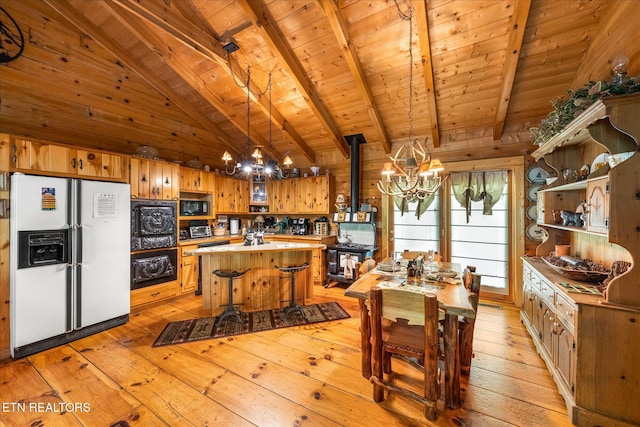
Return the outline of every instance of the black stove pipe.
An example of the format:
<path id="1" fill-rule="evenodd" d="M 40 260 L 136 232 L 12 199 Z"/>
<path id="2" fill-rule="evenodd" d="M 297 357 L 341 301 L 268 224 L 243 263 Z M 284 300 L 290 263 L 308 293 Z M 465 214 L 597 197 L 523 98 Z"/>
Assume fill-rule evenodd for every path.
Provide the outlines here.
<path id="1" fill-rule="evenodd" d="M 356 213 L 359 209 L 360 189 L 360 145 L 366 143 L 363 134 L 355 134 L 353 135 L 344 136 L 346 142 L 350 145 L 351 167 L 351 181 L 350 185 L 351 199 L 351 211 Z"/>

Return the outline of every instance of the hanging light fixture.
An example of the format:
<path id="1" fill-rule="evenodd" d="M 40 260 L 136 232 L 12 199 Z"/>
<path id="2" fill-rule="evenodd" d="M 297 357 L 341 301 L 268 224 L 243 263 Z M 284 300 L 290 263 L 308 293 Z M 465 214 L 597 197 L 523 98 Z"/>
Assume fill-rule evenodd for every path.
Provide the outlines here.
<path id="1" fill-rule="evenodd" d="M 238 46 L 232 43 L 223 46 L 227 52 L 227 57 L 232 77 L 236 85 L 246 90 L 247 96 L 247 137 L 246 146 L 247 160 L 241 162 L 237 162 L 231 169 L 228 164 L 234 160 L 228 150 L 223 153 L 222 159 L 225 163 L 225 172 L 229 175 L 233 175 L 240 172 L 244 173 L 248 176 L 258 176 L 265 175 L 269 176 L 280 170 L 276 161 L 264 159 L 260 148 L 255 148 L 248 157 L 248 154 L 251 150 L 251 137 L 250 100 L 251 90 L 250 86 L 251 82 L 251 70 L 249 66 L 247 68 L 247 81 L 239 83 L 233 71 L 230 54 L 238 50 Z M 269 147 L 273 148 L 272 141 L 272 85 L 271 74 L 269 71 L 267 87 L 259 96 L 264 95 L 268 89 L 269 92 Z M 286 156 L 283 162 L 288 170 L 293 162 L 289 156 Z"/>
<path id="2" fill-rule="evenodd" d="M 438 191 L 448 176 L 439 175 L 444 169 L 442 162 L 438 159 L 433 159 L 428 155 L 420 142 L 413 139 L 413 85 L 412 16 L 413 12 L 410 7 L 407 16 L 401 12 L 396 1 L 396 6 L 401 19 L 409 21 L 409 66 L 410 70 L 409 79 L 409 140 L 400 147 L 394 156 L 390 158 L 391 162 L 385 163 L 382 172 L 383 178 L 377 184 L 379 191 L 383 194 L 395 197 L 402 197 L 412 201 L 427 198 Z"/>

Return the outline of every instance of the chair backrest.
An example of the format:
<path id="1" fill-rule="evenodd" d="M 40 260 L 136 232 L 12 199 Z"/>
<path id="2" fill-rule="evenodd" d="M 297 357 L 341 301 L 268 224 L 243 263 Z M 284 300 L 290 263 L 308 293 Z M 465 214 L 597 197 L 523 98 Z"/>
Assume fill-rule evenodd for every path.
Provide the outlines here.
<path id="1" fill-rule="evenodd" d="M 425 261 L 428 261 L 428 251 L 407 251 L 409 250 L 402 252 L 401 257 L 404 259 L 409 259 L 411 260 L 416 258 L 420 255 L 424 256 Z M 436 252 L 434 252 L 434 261 L 441 261 L 443 257 Z"/>
<path id="2" fill-rule="evenodd" d="M 429 322 L 433 319 L 436 325 L 438 321 L 438 308 L 436 294 L 423 294 L 390 288 L 384 288 L 372 287 L 370 295 L 371 300 L 376 302 L 372 305 L 372 317 L 374 309 L 373 305 L 377 302 L 380 317 L 396 322 L 400 319 L 406 319 L 409 325 L 417 325 L 424 326 L 425 322 Z"/>
<path id="3" fill-rule="evenodd" d="M 471 298 L 471 302 L 475 312 L 477 310 L 478 305 L 481 283 L 481 275 L 476 273 L 470 273 L 471 279 L 470 290 L 472 294 Z"/>
<path id="4" fill-rule="evenodd" d="M 463 270 L 462 275 L 462 282 L 464 286 L 468 289 L 471 289 L 471 284 L 472 280 L 471 273 L 473 273 L 477 270 L 475 266 L 468 266 Z"/>

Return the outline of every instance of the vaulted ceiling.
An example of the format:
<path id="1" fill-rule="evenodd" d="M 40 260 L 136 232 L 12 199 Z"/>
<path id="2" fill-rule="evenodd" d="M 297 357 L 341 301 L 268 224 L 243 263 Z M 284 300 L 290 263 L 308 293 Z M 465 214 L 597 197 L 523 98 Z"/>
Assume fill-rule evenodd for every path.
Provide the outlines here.
<path id="1" fill-rule="evenodd" d="M 640 2 L 619 0 L 396 0 L 3 0 L 2 7 L 15 19 L 25 35 L 26 45 L 22 56 L 0 68 L 0 130 L 37 138 L 98 147 L 133 154 L 142 145 L 157 147 L 163 159 L 181 161 L 194 159 L 219 167 L 225 149 L 237 157 L 246 156 L 255 145 L 277 161 L 289 154 L 299 166 L 338 164 L 350 155 L 344 136 L 363 133 L 371 158 L 384 158 L 412 134 L 430 150 L 449 160 L 523 154 L 532 150 L 529 128 L 538 124 L 551 109 L 550 100 L 593 79 L 608 79 L 612 56 L 623 51 L 631 60 L 630 73 L 638 73 L 640 58 L 640 31 L 631 17 L 640 15 Z M 412 10 L 412 21 L 401 18 Z M 239 49 L 228 54 L 232 43 Z"/>

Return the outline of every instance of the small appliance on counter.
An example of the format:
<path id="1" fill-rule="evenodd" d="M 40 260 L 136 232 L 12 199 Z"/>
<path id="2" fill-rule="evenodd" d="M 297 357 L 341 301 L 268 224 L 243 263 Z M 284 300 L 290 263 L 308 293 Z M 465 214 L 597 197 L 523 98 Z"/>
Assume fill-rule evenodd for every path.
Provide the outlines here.
<path id="1" fill-rule="evenodd" d="M 325 236 L 329 235 L 330 225 L 329 219 L 326 217 L 318 217 L 314 222 L 314 233 L 317 235 L 321 236 Z"/>
<path id="2" fill-rule="evenodd" d="M 293 219 L 293 232 L 291 232 L 295 235 L 306 235 L 310 234 L 311 231 L 310 226 L 310 220 L 307 218 L 296 218 L 298 219 Z"/>
<path id="3" fill-rule="evenodd" d="M 229 221 L 229 229 L 230 235 L 238 235 L 239 233 L 239 222 L 240 222 L 239 218 L 230 218 Z"/>
<path id="4" fill-rule="evenodd" d="M 192 239 L 199 238 L 207 238 L 212 236 L 211 228 L 206 220 L 194 220 L 189 222 L 189 234 Z"/>

